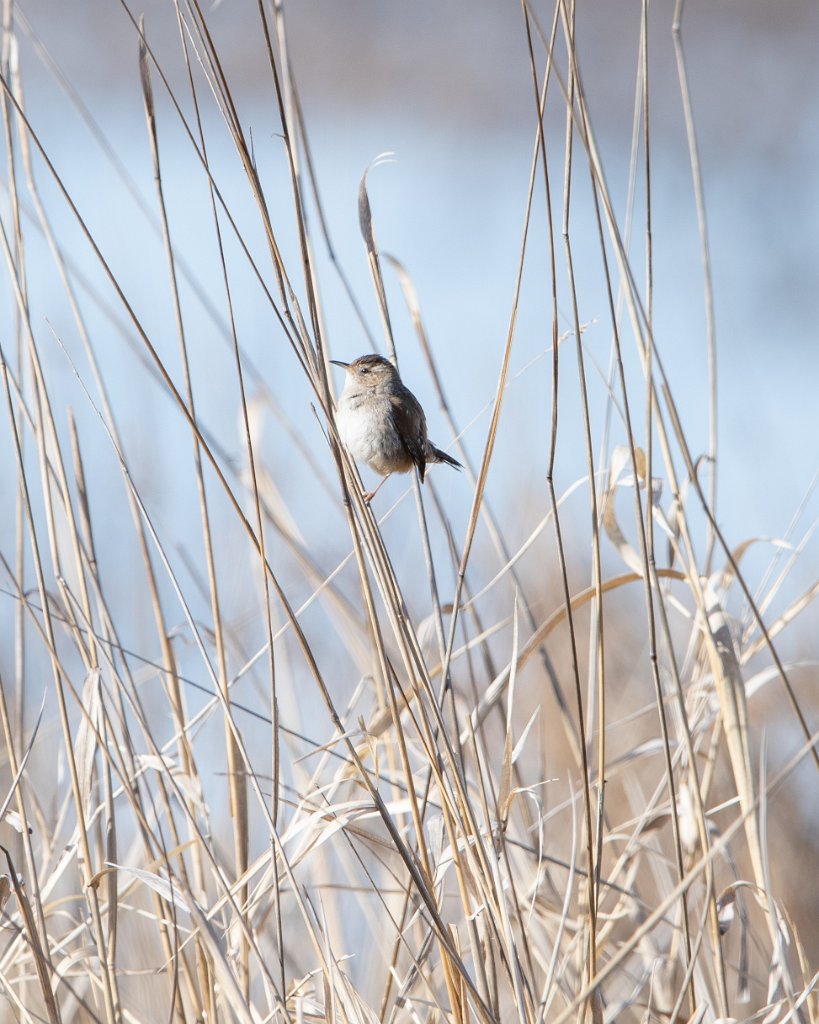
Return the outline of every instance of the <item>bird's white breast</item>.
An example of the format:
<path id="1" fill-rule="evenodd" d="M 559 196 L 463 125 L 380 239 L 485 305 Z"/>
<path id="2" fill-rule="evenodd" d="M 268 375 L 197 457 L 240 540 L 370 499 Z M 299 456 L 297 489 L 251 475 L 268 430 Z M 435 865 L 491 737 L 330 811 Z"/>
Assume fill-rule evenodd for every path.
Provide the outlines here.
<path id="1" fill-rule="evenodd" d="M 342 442 L 356 460 L 363 461 L 379 474 L 384 475 L 397 471 L 406 471 L 411 462 L 396 430 L 391 416 L 389 398 L 371 393 L 350 392 L 345 384 L 336 413 L 336 423 Z"/>

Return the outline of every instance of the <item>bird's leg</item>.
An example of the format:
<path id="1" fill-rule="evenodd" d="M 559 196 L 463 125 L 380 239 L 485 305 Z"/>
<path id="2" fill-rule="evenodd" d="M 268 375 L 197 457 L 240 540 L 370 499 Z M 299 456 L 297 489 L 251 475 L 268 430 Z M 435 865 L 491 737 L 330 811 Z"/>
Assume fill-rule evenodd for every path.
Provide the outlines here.
<path id="1" fill-rule="evenodd" d="M 391 474 L 387 474 L 373 491 L 365 492 L 364 497 L 363 495 L 365 504 L 369 505 L 375 496 Z"/>

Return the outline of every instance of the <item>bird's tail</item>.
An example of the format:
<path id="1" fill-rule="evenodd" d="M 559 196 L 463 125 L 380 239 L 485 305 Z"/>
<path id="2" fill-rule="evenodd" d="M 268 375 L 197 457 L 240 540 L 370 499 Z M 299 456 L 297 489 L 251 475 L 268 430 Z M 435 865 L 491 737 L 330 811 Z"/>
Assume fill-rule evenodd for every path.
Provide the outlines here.
<path id="1" fill-rule="evenodd" d="M 454 468 L 459 470 L 463 468 L 461 463 L 443 451 L 430 444 L 430 454 L 427 455 L 427 461 L 444 463 Z"/>

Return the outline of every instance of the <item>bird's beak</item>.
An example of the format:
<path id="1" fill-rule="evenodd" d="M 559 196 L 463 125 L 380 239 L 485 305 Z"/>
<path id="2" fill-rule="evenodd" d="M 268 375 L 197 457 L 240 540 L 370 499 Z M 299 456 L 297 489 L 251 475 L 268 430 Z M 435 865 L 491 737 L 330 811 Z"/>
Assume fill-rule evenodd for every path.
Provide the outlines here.
<path id="1" fill-rule="evenodd" d="M 338 360 L 330 360 L 331 363 L 346 369 L 348 368 L 350 364 L 346 362 Z"/>

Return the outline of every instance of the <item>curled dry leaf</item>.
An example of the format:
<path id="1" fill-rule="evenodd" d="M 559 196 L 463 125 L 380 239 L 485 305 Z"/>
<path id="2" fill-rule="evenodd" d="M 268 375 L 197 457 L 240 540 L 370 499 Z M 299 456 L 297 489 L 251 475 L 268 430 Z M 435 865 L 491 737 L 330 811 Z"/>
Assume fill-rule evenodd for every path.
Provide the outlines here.
<path id="1" fill-rule="evenodd" d="M 436 814 L 431 817 L 427 823 L 428 846 L 432 861 L 436 868 L 440 863 L 443 854 L 445 834 L 444 819 L 442 814 Z"/>
<path id="2" fill-rule="evenodd" d="M 132 876 L 142 882 L 168 903 L 173 904 L 177 909 L 189 914 L 191 913 L 189 905 L 177 885 L 172 885 L 169 880 L 155 873 L 142 869 L 111 863 L 107 863 L 106 867 L 120 871 L 124 874 Z"/>
<path id="3" fill-rule="evenodd" d="M 22 834 L 24 830 L 22 819 L 17 811 L 8 811 L 3 818 L 3 822 L 11 827 L 20 834 Z M 27 833 L 32 834 L 32 829 L 29 828 Z"/>
<path id="4" fill-rule="evenodd" d="M 614 507 L 614 490 L 605 493 L 602 518 L 603 526 L 607 536 L 617 550 L 624 563 L 634 572 L 642 575 L 642 564 L 638 554 L 626 538 L 618 524 Z"/>
<path id="5" fill-rule="evenodd" d="M 85 713 L 80 722 L 76 740 L 74 754 L 77 767 L 79 786 L 83 801 L 86 819 L 90 813 L 93 781 L 93 770 L 97 747 L 96 731 L 101 709 L 101 674 L 99 668 L 95 668 L 87 673 L 83 688 L 82 701 Z"/>
<path id="6" fill-rule="evenodd" d="M 532 727 L 540 714 L 541 708 L 539 704 L 530 717 L 519 738 L 512 752 L 512 764 L 516 763 L 521 754 Z"/>
<path id="7" fill-rule="evenodd" d="M 0 877 L 0 911 L 2 911 L 11 893 L 12 889 L 10 876 L 6 874 L 2 874 Z"/>
<path id="8" fill-rule="evenodd" d="M 372 214 L 367 189 L 367 177 L 370 171 L 381 164 L 393 160 L 394 154 L 388 151 L 380 154 L 368 165 L 360 182 L 358 199 L 359 205 L 359 225 L 369 255 L 374 255 L 376 251 L 372 222 Z"/>
<path id="9" fill-rule="evenodd" d="M 634 486 L 634 476 L 625 472 L 633 466 L 629 447 L 619 446 L 613 451 L 609 479 L 609 484 L 604 496 L 602 506 L 602 521 L 605 532 L 616 548 L 625 564 L 637 574 L 642 575 L 643 571 L 642 560 L 632 545 L 628 542 L 617 521 L 615 509 L 615 495 L 617 486 Z M 641 480 L 646 467 L 645 454 L 639 449 L 635 449 L 635 458 L 638 476 Z"/>
<path id="10" fill-rule="evenodd" d="M 175 759 L 167 755 L 160 756 L 146 754 L 135 756 L 134 761 L 141 769 L 146 770 L 152 769 L 161 774 L 167 773 L 173 776 L 174 780 L 187 799 L 203 813 L 206 808 L 204 798 L 197 780 L 188 773 L 183 771 Z"/>
<path id="11" fill-rule="evenodd" d="M 717 900 L 717 906 L 719 930 L 721 936 L 724 936 L 728 931 L 736 916 L 735 904 L 736 900 L 736 889 L 732 886 L 721 893 Z"/>
<path id="12" fill-rule="evenodd" d="M 420 622 L 417 631 L 418 640 L 424 650 L 431 650 L 434 644 L 436 633 L 436 613 L 432 612 Z M 453 607 L 451 603 L 440 606 L 441 616 L 450 614 Z"/>
<path id="13" fill-rule="evenodd" d="M 694 804 L 689 786 L 686 782 L 681 782 L 677 802 L 678 819 L 681 843 L 687 854 L 692 855 L 696 851 L 699 838 L 699 832 Z"/>

